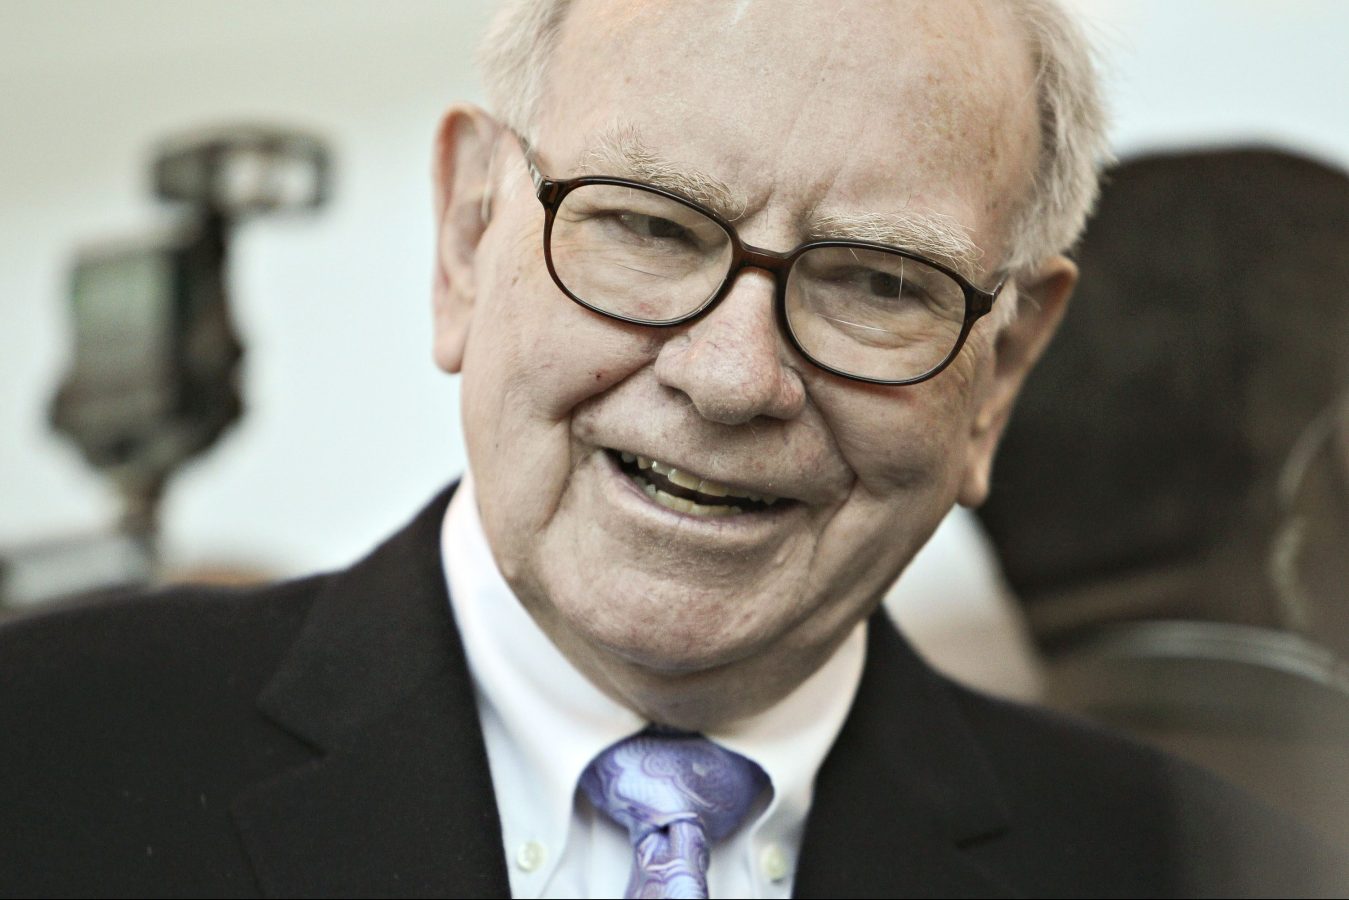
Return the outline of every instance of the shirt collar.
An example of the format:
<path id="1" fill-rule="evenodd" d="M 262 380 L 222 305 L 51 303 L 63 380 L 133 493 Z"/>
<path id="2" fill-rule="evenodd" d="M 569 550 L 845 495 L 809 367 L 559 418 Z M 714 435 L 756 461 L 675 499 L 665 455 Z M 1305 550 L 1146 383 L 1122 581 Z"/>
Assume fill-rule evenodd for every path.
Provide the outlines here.
<path id="1" fill-rule="evenodd" d="M 473 678 L 507 849 L 532 841 L 561 850 L 537 870 L 543 884 L 565 850 L 579 777 L 595 756 L 610 745 L 647 727 L 648 721 L 603 693 L 569 663 L 517 599 L 497 567 L 481 523 L 471 478 L 466 474 L 447 510 L 442 529 L 442 557 L 452 605 Z M 860 681 L 866 643 L 864 619 L 827 662 L 780 702 L 759 714 L 706 734 L 709 738 L 759 764 L 769 776 L 775 794 L 752 828 L 794 848 L 799 846 L 816 773 L 841 729 Z"/>

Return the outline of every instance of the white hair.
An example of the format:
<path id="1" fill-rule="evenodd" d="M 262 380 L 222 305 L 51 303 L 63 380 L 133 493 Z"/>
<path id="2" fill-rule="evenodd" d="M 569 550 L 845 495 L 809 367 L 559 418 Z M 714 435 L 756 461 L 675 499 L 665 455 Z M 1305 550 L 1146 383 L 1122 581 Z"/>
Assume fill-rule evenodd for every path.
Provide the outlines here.
<path id="1" fill-rule="evenodd" d="M 1036 74 L 1034 87 L 1039 114 L 1040 146 L 1037 171 L 1012 220 L 1012 238 L 1004 268 L 1013 273 L 1033 270 L 1038 264 L 1070 248 L 1078 239 L 1097 197 L 1100 166 L 1107 162 L 1106 119 L 1100 94 L 1094 54 L 1082 30 L 1058 0 L 1004 0 L 1025 29 Z M 479 60 L 490 106 L 503 123 L 527 137 L 537 117 L 547 79 L 549 61 L 572 0 L 507 0 L 479 47 Z"/>
<path id="2" fill-rule="evenodd" d="M 1110 161 L 1106 130 L 1107 122 L 1093 50 L 1080 26 L 1057 0 L 1013 0 L 1010 6 L 1027 31 L 1036 70 L 1035 86 L 1040 126 L 1040 152 L 1037 171 L 1013 225 L 1014 237 L 1007 266 L 1012 271 L 1032 268 L 1041 261 L 1071 248 L 1078 240 L 1099 193 L 1099 169 Z"/>
<path id="3" fill-rule="evenodd" d="M 502 122 L 522 136 L 529 137 L 537 117 L 547 75 L 548 65 L 563 22 L 573 0 L 506 0 L 479 46 L 478 58 L 489 103 L 493 111 Z"/>

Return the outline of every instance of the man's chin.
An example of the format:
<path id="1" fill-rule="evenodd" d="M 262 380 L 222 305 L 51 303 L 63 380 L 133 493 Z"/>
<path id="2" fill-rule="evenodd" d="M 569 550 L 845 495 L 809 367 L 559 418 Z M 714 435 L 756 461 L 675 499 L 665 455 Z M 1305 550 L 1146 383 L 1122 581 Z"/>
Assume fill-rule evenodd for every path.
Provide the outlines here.
<path id="1" fill-rule="evenodd" d="M 609 658 L 616 664 L 650 673 L 654 677 L 687 677 L 732 666 L 763 651 L 778 629 L 766 622 L 758 633 L 748 628 L 742 630 L 714 621 L 691 621 L 675 616 L 662 616 L 641 620 L 638 624 L 621 627 L 618 617 L 587 616 L 574 622 L 575 633 L 598 655 Z"/>
<path id="2" fill-rule="evenodd" d="M 599 687 L 650 720 L 690 730 L 704 730 L 758 712 L 763 704 L 759 695 L 773 683 L 755 677 L 756 658 L 727 652 L 732 648 L 702 648 L 647 642 L 641 645 L 605 646 L 599 649 L 602 661 L 593 677 Z"/>

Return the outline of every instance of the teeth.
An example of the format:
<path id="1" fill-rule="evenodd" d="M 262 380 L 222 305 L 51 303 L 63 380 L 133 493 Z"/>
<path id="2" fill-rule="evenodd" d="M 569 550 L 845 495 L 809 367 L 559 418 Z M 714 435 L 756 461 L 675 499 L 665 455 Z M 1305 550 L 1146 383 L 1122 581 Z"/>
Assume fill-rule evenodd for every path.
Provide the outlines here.
<path id="1" fill-rule="evenodd" d="M 655 494 L 655 498 L 660 504 L 676 511 L 686 513 L 690 512 L 694 504 L 690 501 L 686 499 L 673 496 L 663 491 L 657 490 Z"/>
<path id="2" fill-rule="evenodd" d="M 704 480 L 688 474 L 687 472 L 675 469 L 671 469 L 668 473 L 664 473 L 669 480 L 678 485 L 684 487 L 697 491 Z"/>
<path id="3" fill-rule="evenodd" d="M 708 480 L 701 480 L 695 489 L 704 494 L 712 496 L 721 497 L 730 495 L 724 485 Z"/>
<path id="4" fill-rule="evenodd" d="M 637 462 L 639 470 L 652 469 L 675 484 L 714 497 L 737 497 L 772 505 L 778 501 L 779 497 L 768 494 L 737 494 L 724 484 L 696 476 L 654 459 L 624 451 L 620 454 L 625 463 Z M 669 502 L 661 501 L 665 506 L 685 512 L 691 511 L 682 508 L 680 504 L 687 504 L 698 509 L 692 512 L 697 515 L 725 515 L 742 511 L 736 506 L 704 506 L 658 491 L 653 485 L 647 484 L 644 489 L 649 495 L 669 498 Z M 710 513 L 700 512 L 709 509 L 716 511 Z"/>
<path id="5" fill-rule="evenodd" d="M 701 517 L 721 517 L 737 514 L 742 511 L 736 506 L 709 506 L 698 504 L 686 499 L 673 496 L 648 484 L 647 494 L 653 497 L 659 504 L 675 511 Z"/>

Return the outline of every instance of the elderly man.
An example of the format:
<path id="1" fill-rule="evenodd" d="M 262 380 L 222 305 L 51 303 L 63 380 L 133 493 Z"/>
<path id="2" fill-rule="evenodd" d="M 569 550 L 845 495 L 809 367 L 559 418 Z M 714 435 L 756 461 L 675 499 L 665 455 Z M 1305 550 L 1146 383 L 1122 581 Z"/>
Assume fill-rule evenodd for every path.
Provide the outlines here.
<path id="1" fill-rule="evenodd" d="M 484 55 L 497 114 L 457 105 L 445 117 L 436 152 L 435 360 L 461 376 L 471 477 L 351 570 L 258 591 L 220 595 L 186 591 L 17 625 L 6 635 L 3 884 L 17 892 L 667 896 L 1150 894 L 1286 888 L 1278 861 L 1301 858 L 1291 832 L 1262 827 L 1224 787 L 1117 740 L 958 689 L 931 672 L 873 609 L 952 504 L 983 500 L 995 446 L 1020 384 L 1060 317 L 1076 273 L 1060 252 L 1075 238 L 1092 197 L 1102 131 L 1089 64 L 1074 30 L 1049 0 L 821 4 L 530 0 L 503 14 Z"/>

